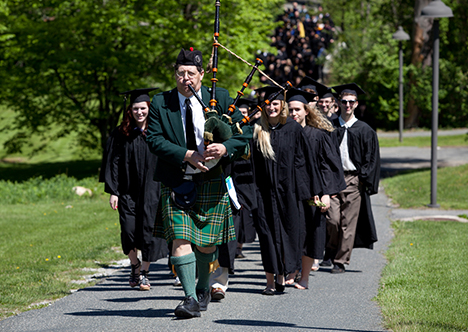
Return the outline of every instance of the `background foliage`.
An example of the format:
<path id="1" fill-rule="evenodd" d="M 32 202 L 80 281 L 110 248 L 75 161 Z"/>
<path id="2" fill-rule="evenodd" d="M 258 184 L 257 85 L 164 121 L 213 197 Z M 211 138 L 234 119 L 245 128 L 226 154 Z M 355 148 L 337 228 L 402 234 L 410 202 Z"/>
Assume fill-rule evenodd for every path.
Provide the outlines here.
<path id="1" fill-rule="evenodd" d="M 43 0 L 12 0 L 0 2 L 0 31 L 0 95 L 8 107 L 16 111 L 16 118 L 9 127 L 18 131 L 4 144 L 9 152 L 18 152 L 27 143 L 32 133 L 41 134 L 45 142 L 76 132 L 80 133 L 78 144 L 94 149 L 104 144 L 109 132 L 118 124 L 122 109 L 122 98 L 118 96 L 119 92 L 151 85 L 165 90 L 174 86 L 172 65 L 180 49 L 193 47 L 202 51 L 204 55 L 204 64 L 208 63 L 212 48 L 215 1 L 209 0 L 190 1 L 160 0 L 153 1 L 135 0 L 77 0 L 73 1 Z M 281 8 L 279 0 L 247 1 L 222 1 L 220 21 L 221 25 L 219 42 L 251 62 L 257 50 L 268 48 L 268 36 L 274 25 L 274 16 Z M 233 90 L 239 88 L 250 69 L 220 49 L 218 85 Z"/>
<path id="2" fill-rule="evenodd" d="M 392 0 L 374 0 L 370 1 L 350 0 L 323 0 L 324 10 L 330 13 L 341 33 L 334 45 L 332 65 L 333 74 L 332 81 L 338 84 L 345 82 L 357 82 L 367 93 L 365 99 L 368 111 L 376 115 L 380 128 L 396 130 L 398 126 L 399 99 L 398 94 L 398 42 L 392 39 L 392 34 L 397 31 L 399 24 L 410 36 L 412 40 L 403 43 L 404 54 L 405 108 L 410 98 L 414 99 L 419 111 L 416 123 L 405 123 L 406 127 L 416 126 L 430 128 L 431 124 L 432 72 L 432 65 L 424 66 L 422 62 L 416 65 L 412 64 L 412 45 L 415 41 L 414 21 L 416 16 L 415 7 L 419 0 L 405 0 L 396 2 Z M 468 83 L 468 62 L 464 59 L 468 48 L 467 38 L 468 32 L 468 2 L 458 0 L 444 0 L 443 2 L 453 10 L 454 17 L 449 19 L 445 18 L 440 20 L 440 62 L 439 123 L 440 127 L 463 127 L 468 125 L 468 91 L 466 87 Z M 432 55 L 432 40 L 428 40 L 424 47 L 429 47 L 428 56 Z"/>

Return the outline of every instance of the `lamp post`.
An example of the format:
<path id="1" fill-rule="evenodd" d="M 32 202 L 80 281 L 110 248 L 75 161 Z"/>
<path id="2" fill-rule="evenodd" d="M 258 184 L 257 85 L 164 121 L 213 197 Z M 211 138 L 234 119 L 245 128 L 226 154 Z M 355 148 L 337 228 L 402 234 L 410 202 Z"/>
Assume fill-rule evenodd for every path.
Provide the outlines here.
<path id="1" fill-rule="evenodd" d="M 453 17 L 453 11 L 440 0 L 433 0 L 430 4 L 423 8 L 421 12 L 421 17 L 434 18 L 433 27 L 433 84 L 432 107 L 431 155 L 431 201 L 428 207 L 437 208 L 441 206 L 437 202 L 437 141 L 438 119 L 438 99 L 439 77 L 439 46 L 440 42 L 439 37 L 439 18 L 448 17 Z"/>
<path id="2" fill-rule="evenodd" d="M 392 38 L 399 41 L 399 141 L 402 142 L 403 138 L 403 58 L 402 41 L 410 39 L 409 35 L 405 32 L 401 26 L 399 26 L 398 31 L 393 34 Z"/>

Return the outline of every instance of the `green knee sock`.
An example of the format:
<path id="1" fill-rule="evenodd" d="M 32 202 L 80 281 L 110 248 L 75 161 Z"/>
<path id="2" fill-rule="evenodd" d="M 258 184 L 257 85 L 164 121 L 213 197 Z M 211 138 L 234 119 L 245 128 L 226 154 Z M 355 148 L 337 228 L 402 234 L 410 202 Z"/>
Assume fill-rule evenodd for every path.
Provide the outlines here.
<path id="1" fill-rule="evenodd" d="M 210 263 L 214 262 L 218 257 L 218 250 L 216 247 L 216 251 L 212 253 L 206 254 L 201 252 L 196 249 L 195 252 L 195 256 L 197 261 L 198 277 L 198 282 L 196 286 L 196 290 L 202 290 L 209 291 L 210 268 Z"/>
<path id="2" fill-rule="evenodd" d="M 183 288 L 186 297 L 192 296 L 196 301 L 197 299 L 195 288 L 196 274 L 196 260 L 194 252 L 183 256 L 176 257 L 172 255 L 170 259 L 178 276 Z"/>

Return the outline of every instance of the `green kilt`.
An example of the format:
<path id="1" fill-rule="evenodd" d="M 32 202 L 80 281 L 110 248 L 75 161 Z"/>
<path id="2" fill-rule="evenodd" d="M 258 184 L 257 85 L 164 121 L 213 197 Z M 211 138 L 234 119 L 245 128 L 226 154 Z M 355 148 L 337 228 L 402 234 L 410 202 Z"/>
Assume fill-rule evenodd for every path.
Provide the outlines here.
<path id="1" fill-rule="evenodd" d="M 189 210 L 184 210 L 180 209 L 173 204 L 170 194 L 171 189 L 161 183 L 161 197 L 154 232 L 154 236 L 165 238 L 168 243 L 176 239 L 184 239 L 200 247 L 206 247 L 223 244 L 236 239 L 230 203 L 230 199 L 225 187 L 223 178 L 219 177 L 218 179 L 214 179 L 197 186 L 197 199 L 193 208 Z"/>

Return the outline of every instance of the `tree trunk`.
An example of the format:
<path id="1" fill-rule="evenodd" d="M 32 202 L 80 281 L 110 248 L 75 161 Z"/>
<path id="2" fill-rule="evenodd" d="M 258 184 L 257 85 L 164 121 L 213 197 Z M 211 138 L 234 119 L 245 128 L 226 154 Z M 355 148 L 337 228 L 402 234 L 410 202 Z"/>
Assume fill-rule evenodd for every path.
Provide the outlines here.
<path id="1" fill-rule="evenodd" d="M 415 8 L 414 6 L 415 17 L 413 27 L 412 50 L 412 55 L 411 62 L 414 66 L 423 68 L 431 65 L 432 58 L 431 54 L 432 48 L 430 34 L 433 20 L 427 18 L 421 17 L 421 10 L 430 3 L 431 0 L 415 0 Z M 411 95 L 407 105 L 407 110 L 408 116 L 405 120 L 405 128 L 417 127 L 420 113 L 420 109 Z M 415 84 L 415 81 L 414 77 L 410 76 L 409 81 L 410 86 Z"/>

